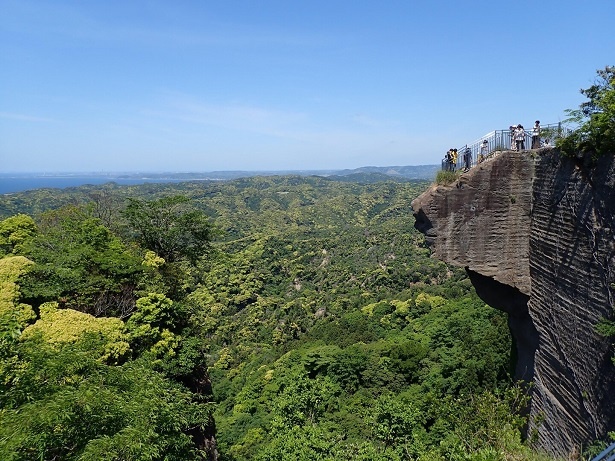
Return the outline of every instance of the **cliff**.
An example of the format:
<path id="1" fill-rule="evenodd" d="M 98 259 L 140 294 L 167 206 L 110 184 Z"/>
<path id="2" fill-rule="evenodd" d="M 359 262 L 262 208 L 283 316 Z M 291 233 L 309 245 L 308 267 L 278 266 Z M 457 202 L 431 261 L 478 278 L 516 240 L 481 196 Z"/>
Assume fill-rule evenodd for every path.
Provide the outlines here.
<path id="1" fill-rule="evenodd" d="M 615 367 L 612 362 L 611 340 L 598 335 L 594 327 L 603 318 L 612 318 L 615 274 L 615 162 L 612 156 L 599 159 L 596 164 L 561 157 L 556 150 L 547 149 L 536 152 L 505 152 L 475 167 L 450 186 L 434 185 L 412 203 L 418 229 L 424 233 L 435 257 L 465 268 L 479 295 L 487 304 L 507 312 L 517 354 L 516 378 L 534 382 L 529 430 L 536 435 L 536 447 L 556 455 L 567 455 L 584 443 L 603 436 L 615 427 Z"/>

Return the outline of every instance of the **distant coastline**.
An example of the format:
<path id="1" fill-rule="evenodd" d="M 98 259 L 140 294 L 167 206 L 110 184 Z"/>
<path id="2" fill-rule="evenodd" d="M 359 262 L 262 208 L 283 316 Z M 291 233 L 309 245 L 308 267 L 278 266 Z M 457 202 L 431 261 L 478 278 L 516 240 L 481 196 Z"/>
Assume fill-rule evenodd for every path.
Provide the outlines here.
<path id="1" fill-rule="evenodd" d="M 9 194 L 44 188 L 60 188 L 77 187 L 85 185 L 100 185 L 112 182 L 121 185 L 135 185 L 149 183 L 161 183 L 206 180 L 229 180 L 253 176 L 292 175 L 308 176 L 312 175 L 323 176 L 348 176 L 352 175 L 376 173 L 396 178 L 433 180 L 440 165 L 421 165 L 415 166 L 363 167 L 354 169 L 332 170 L 291 170 L 269 171 L 225 171 L 182 173 L 172 172 L 163 172 L 159 173 L 149 172 L 87 173 L 68 172 L 62 173 L 0 173 L 0 194 Z"/>
<path id="2" fill-rule="evenodd" d="M 61 189 L 71 187 L 76 187 L 86 185 L 100 185 L 111 182 L 114 182 L 121 185 L 132 185 L 141 184 L 149 182 L 177 182 L 186 180 L 159 179 L 137 178 L 111 178 L 107 176 L 54 176 L 48 175 L 18 176 L 0 175 L 0 194 L 6 194 L 15 193 L 44 188 L 57 188 Z"/>

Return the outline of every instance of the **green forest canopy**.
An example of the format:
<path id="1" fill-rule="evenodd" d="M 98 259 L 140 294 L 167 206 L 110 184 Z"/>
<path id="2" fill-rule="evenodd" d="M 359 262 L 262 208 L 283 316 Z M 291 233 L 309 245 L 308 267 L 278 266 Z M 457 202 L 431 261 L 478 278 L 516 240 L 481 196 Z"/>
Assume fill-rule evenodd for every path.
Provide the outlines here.
<path id="1" fill-rule="evenodd" d="M 364 184 L 311 177 L 282 176 L 219 182 L 194 182 L 166 185 L 84 187 L 61 191 L 43 190 L 1 197 L 0 260 L 2 335 L 0 457 L 7 460 L 54 459 L 157 460 L 214 459 L 214 420 L 219 460 L 356 459 L 541 459 L 521 443 L 525 394 L 511 379 L 511 341 L 504 314 L 487 307 L 477 298 L 464 273 L 431 258 L 422 237 L 413 227 L 410 203 L 428 184 L 424 182 L 382 182 Z"/>

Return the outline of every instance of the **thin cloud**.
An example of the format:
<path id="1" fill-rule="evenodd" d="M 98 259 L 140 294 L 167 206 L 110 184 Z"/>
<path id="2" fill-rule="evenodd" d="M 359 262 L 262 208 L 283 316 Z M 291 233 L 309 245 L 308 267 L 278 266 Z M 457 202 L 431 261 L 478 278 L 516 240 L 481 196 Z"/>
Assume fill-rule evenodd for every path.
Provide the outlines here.
<path id="1" fill-rule="evenodd" d="M 19 121 L 34 122 L 42 122 L 46 123 L 51 122 L 55 122 L 55 120 L 48 118 L 22 114 L 4 112 L 0 112 L 0 118 Z"/>
<path id="2" fill-rule="evenodd" d="M 144 115 L 151 115 L 159 117 L 168 118 L 195 124 L 273 136 L 285 137 L 285 133 L 292 131 L 294 126 L 308 124 L 308 117 L 304 113 L 274 110 L 255 106 L 236 104 L 224 104 L 218 105 L 199 102 L 183 97 L 176 97 L 168 101 L 162 109 L 144 111 Z"/>
<path id="3" fill-rule="evenodd" d="M 294 112 L 235 103 L 223 104 L 204 103 L 188 95 L 173 95 L 161 104 L 158 109 L 143 111 L 142 115 L 168 121 L 177 128 L 178 121 L 186 134 L 200 130 L 197 126 L 237 132 L 234 140 L 249 139 L 254 135 L 271 137 L 291 141 L 288 145 L 291 150 L 296 150 L 299 146 L 316 151 L 369 151 L 398 150 L 403 153 L 415 144 L 426 148 L 429 142 L 422 136 L 410 135 L 400 122 L 393 120 L 383 120 L 367 115 L 354 116 L 329 119 L 324 124 L 306 112 Z"/>
<path id="4" fill-rule="evenodd" d="M 266 47 L 274 45 L 295 46 L 326 46 L 341 38 L 326 36 L 320 33 L 302 33 L 281 27 L 277 30 L 237 22 L 223 21 L 201 12 L 203 23 L 179 27 L 167 26 L 167 19 L 175 14 L 175 6 L 152 6 L 148 9 L 150 22 L 135 16 L 133 21 L 114 21 L 101 17 L 79 5 L 57 3 L 46 5 L 23 0 L 13 4 L 8 17 L 0 18 L 0 30 L 29 35 L 72 39 L 79 40 L 71 45 L 89 47 L 93 41 L 99 43 L 159 47 L 201 47 L 205 46 L 226 47 Z"/>

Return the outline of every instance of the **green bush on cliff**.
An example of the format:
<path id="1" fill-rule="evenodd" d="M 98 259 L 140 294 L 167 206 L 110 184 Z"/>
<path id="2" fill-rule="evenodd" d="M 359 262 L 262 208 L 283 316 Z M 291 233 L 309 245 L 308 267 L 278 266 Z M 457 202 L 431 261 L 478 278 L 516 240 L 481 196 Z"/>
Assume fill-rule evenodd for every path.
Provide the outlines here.
<path id="1" fill-rule="evenodd" d="M 438 172 L 436 178 L 436 183 L 440 185 L 447 185 L 451 184 L 457 180 L 460 175 L 460 171 L 448 171 L 442 170 Z"/>
<path id="2" fill-rule="evenodd" d="M 588 97 L 588 101 L 582 103 L 578 109 L 566 111 L 571 117 L 566 121 L 578 124 L 579 128 L 570 135 L 558 141 L 558 145 L 564 154 L 571 156 L 581 153 L 590 153 L 598 156 L 610 153 L 615 153 L 615 66 L 607 66 L 602 70 L 598 70 L 596 82 L 588 88 L 580 90 L 583 95 Z"/>

